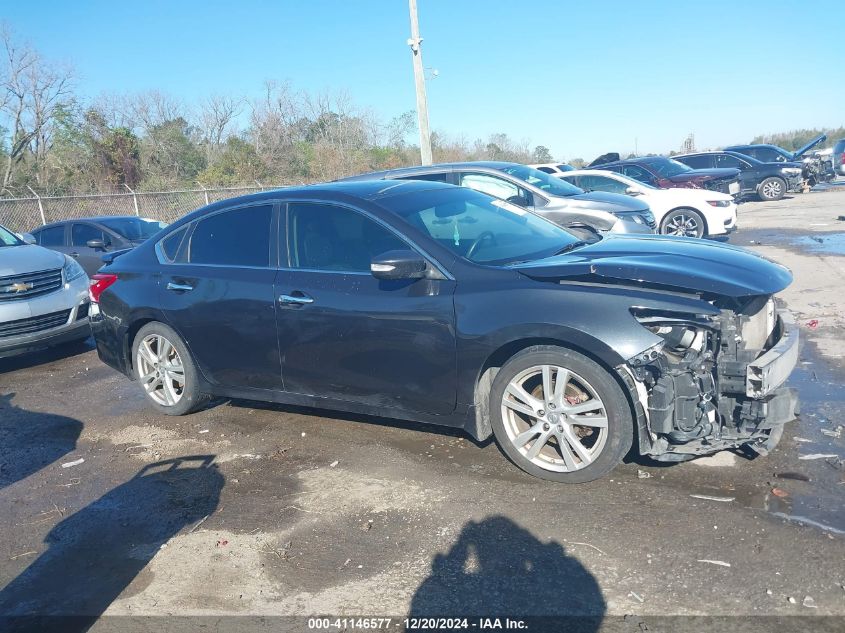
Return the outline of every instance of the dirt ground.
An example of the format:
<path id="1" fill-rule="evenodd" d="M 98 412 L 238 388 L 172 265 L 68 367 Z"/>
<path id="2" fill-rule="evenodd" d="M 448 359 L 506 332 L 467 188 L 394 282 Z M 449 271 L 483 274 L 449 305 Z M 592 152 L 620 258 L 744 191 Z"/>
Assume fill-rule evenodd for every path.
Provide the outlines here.
<path id="1" fill-rule="evenodd" d="M 729 453 L 685 464 L 625 463 L 603 480 L 577 486 L 556 485 L 531 478 L 511 465 L 492 442 L 478 444 L 458 432 L 408 423 L 246 402 L 227 402 L 185 418 L 162 417 L 148 407 L 138 387 L 99 362 L 91 345 L 0 361 L 0 614 L 169 615 L 462 614 L 547 615 L 845 615 L 845 464 L 843 365 L 845 315 L 845 220 L 845 185 L 767 204 L 752 201 L 739 206 L 739 227 L 729 243 L 747 246 L 793 269 L 796 281 L 781 297 L 800 320 L 804 338 L 801 362 L 790 382 L 802 393 L 802 412 L 772 456 L 751 460 Z"/>

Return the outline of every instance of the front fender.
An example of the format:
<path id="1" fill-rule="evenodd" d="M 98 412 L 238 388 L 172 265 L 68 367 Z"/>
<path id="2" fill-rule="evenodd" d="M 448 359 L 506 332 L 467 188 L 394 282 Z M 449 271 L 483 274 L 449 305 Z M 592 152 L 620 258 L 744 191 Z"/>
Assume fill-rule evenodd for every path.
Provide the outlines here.
<path id="1" fill-rule="evenodd" d="M 630 312 L 633 307 L 684 313 L 712 314 L 715 308 L 694 296 L 601 284 L 537 282 L 527 288 L 523 277 L 518 283 L 479 288 L 475 293 L 459 287 L 455 295 L 458 366 L 458 403 L 471 404 L 475 401 L 475 387 L 481 375 L 492 359 L 503 363 L 502 352 L 541 342 L 548 344 L 553 342 L 580 350 L 594 357 L 609 368 L 614 368 L 663 341 L 662 339 L 641 325 Z"/>

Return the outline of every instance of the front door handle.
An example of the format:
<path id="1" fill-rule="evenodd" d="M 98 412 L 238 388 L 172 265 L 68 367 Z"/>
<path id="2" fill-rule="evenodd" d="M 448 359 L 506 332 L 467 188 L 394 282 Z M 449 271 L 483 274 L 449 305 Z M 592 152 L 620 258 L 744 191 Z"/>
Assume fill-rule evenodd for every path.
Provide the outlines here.
<path id="1" fill-rule="evenodd" d="M 288 295 L 283 294 L 278 299 L 281 304 L 292 305 L 306 305 L 314 302 L 313 298 L 296 290 L 296 294 Z"/>
<path id="2" fill-rule="evenodd" d="M 189 284 L 180 283 L 168 282 L 166 288 L 167 290 L 176 291 L 189 291 L 193 290 L 193 286 Z"/>

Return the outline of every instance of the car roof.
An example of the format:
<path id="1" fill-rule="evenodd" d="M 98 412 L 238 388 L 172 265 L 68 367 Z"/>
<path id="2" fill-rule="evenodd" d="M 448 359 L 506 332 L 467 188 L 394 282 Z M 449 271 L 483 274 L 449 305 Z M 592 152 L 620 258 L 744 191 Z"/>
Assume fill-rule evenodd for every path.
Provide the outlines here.
<path id="1" fill-rule="evenodd" d="M 588 175 L 611 176 L 615 178 L 624 178 L 628 180 L 634 180 L 630 177 L 611 170 L 600 169 L 601 166 L 597 166 L 589 169 L 580 169 L 568 171 L 560 175 L 561 178 L 571 176 Z"/>
<path id="2" fill-rule="evenodd" d="M 450 171 L 469 167 L 498 170 L 506 167 L 525 166 L 519 163 L 504 161 L 469 161 L 463 162 L 438 163 L 427 166 L 416 166 L 377 171 L 348 177 L 340 179 L 334 182 L 350 182 L 363 180 L 382 179 L 404 175 L 425 174 L 442 171 Z"/>
<path id="3" fill-rule="evenodd" d="M 731 151 L 731 150 L 754 149 L 762 149 L 762 148 L 779 150 L 784 152 L 783 148 L 770 144 L 748 144 L 746 145 L 733 145 L 725 148 L 725 150 Z"/>
<path id="4" fill-rule="evenodd" d="M 50 227 L 62 226 L 68 224 L 76 222 L 92 222 L 96 223 L 105 220 L 132 219 L 149 219 L 132 215 L 104 215 L 102 216 L 95 216 L 79 217 L 56 221 L 32 229 L 35 231 Z"/>
<path id="5" fill-rule="evenodd" d="M 651 160 L 658 159 L 667 159 L 672 157 L 658 156 L 644 156 L 642 157 L 638 157 L 626 159 L 622 159 L 605 163 L 602 163 L 598 165 L 595 165 L 591 168 L 599 168 L 608 165 L 616 165 L 629 163 L 638 164 L 642 164 L 646 163 Z"/>

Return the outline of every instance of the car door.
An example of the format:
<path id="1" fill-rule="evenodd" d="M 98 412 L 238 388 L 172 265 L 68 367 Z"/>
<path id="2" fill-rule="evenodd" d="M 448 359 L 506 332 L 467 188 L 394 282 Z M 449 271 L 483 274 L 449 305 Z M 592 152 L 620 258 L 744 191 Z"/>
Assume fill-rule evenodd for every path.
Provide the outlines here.
<path id="1" fill-rule="evenodd" d="M 111 244 L 111 238 L 100 228 L 90 223 L 84 222 L 75 222 L 71 224 L 70 237 L 70 256 L 75 257 L 90 278 L 103 265 L 102 256 Z M 86 244 L 92 240 L 102 241 L 106 248 L 91 248 Z"/>
<path id="2" fill-rule="evenodd" d="M 746 162 L 731 154 L 714 154 L 715 162 L 714 166 L 718 168 L 728 168 L 740 170 L 739 178 L 742 192 L 751 192 L 756 191 L 756 187 L 758 183 L 759 176 L 752 167 L 751 163 Z"/>
<path id="3" fill-rule="evenodd" d="M 424 279 L 393 281 L 377 280 L 370 272 L 371 257 L 390 251 L 411 248 L 407 243 L 379 221 L 356 208 L 320 202 L 291 202 L 287 207 L 287 265 L 280 270 L 276 280 L 277 317 L 284 389 L 289 392 L 380 407 L 443 415 L 454 411 L 456 400 L 456 349 L 453 296 L 456 282 L 446 279 Z"/>
<path id="4" fill-rule="evenodd" d="M 186 342 L 202 372 L 209 381 L 227 388 L 281 389 L 281 367 L 276 330 L 275 299 L 273 286 L 278 262 L 274 227 L 277 221 L 274 204 L 264 201 L 230 208 L 199 218 L 190 228 L 176 262 L 163 261 L 159 291 L 160 303 L 168 322 Z M 162 243 L 160 247 L 167 253 L 170 247 Z"/>

